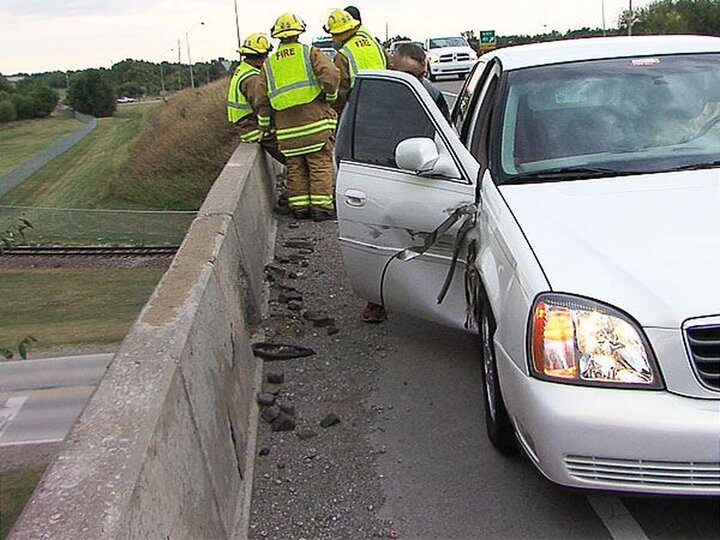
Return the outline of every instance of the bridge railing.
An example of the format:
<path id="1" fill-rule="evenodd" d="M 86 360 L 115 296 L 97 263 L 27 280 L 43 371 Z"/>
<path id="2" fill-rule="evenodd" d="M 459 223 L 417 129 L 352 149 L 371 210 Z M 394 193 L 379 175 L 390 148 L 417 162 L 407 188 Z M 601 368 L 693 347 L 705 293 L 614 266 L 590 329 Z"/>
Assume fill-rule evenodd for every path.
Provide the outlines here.
<path id="1" fill-rule="evenodd" d="M 101 383 L 41 481 L 11 533 L 10 538 L 227 538 L 244 530 L 249 499 L 256 413 L 254 395 L 260 372 L 249 345 L 248 321 L 260 318 L 262 299 L 263 270 L 272 253 L 275 225 L 272 214 L 274 176 L 263 154 L 255 145 L 240 145 L 215 183 L 171 265 L 118 351 Z"/>

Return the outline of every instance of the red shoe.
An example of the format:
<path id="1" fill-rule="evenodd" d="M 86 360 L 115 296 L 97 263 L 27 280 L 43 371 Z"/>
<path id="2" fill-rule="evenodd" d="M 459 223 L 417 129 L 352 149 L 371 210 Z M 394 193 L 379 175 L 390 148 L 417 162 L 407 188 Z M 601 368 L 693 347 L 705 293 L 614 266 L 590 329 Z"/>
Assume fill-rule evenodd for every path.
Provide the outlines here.
<path id="1" fill-rule="evenodd" d="M 362 314 L 362 318 L 363 322 L 372 323 L 379 323 L 383 321 L 386 317 L 384 307 L 381 305 L 369 302 L 365 308 Z"/>

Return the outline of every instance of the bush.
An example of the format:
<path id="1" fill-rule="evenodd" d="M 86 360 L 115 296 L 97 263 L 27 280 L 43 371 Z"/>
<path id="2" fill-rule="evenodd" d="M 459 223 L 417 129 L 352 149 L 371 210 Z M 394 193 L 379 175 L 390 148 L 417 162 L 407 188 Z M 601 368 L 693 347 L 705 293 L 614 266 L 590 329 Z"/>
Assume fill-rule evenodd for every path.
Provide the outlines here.
<path id="1" fill-rule="evenodd" d="M 17 119 L 17 114 L 14 106 L 12 102 L 8 100 L 3 100 L 5 101 L 0 101 L 0 123 L 13 121 Z"/>
<path id="2" fill-rule="evenodd" d="M 108 82 L 103 72 L 93 69 L 89 69 L 74 75 L 70 82 L 70 86 L 67 96 L 67 102 L 76 110 L 82 113 L 98 117 L 103 117 L 112 116 L 116 108 L 116 96 L 114 90 Z"/>
<path id="3" fill-rule="evenodd" d="M 35 114 L 36 103 L 31 96 L 16 93 L 11 96 L 11 100 L 15 108 L 18 119 L 26 119 L 33 118 Z"/>
<path id="4" fill-rule="evenodd" d="M 37 85 L 31 89 L 30 88 L 29 94 L 35 103 L 35 117 L 47 117 L 55 108 L 59 98 L 57 93 L 49 87 L 41 85 Z"/>

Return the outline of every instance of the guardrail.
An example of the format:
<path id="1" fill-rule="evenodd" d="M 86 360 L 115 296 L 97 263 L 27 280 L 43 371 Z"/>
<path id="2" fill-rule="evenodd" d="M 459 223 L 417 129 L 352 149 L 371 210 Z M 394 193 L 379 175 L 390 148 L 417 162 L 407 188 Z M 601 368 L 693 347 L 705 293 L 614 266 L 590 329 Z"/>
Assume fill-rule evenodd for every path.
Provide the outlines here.
<path id="1" fill-rule="evenodd" d="M 272 213 L 274 179 L 263 152 L 255 145 L 240 145 L 215 183 L 171 265 L 118 351 L 99 387 L 64 443 L 63 449 L 49 467 L 11 533 L 10 538 L 223 538 L 246 535 L 254 441 L 255 387 L 260 367 L 250 349 L 247 322 L 259 319 L 263 304 L 263 270 L 272 253 L 275 225 Z"/>

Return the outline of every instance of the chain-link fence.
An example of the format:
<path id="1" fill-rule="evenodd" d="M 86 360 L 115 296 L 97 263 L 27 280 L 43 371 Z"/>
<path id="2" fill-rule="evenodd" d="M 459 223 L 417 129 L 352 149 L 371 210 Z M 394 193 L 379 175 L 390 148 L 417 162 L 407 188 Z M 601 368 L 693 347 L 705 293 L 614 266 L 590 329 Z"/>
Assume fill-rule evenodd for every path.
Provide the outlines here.
<path id="1" fill-rule="evenodd" d="M 26 230 L 26 243 L 32 245 L 81 245 L 118 246 L 179 245 L 197 212 L 192 211 L 147 211 L 61 208 L 0 205 L 0 230 L 4 230 L 19 218 L 24 218 L 32 224 L 33 228 Z"/>

